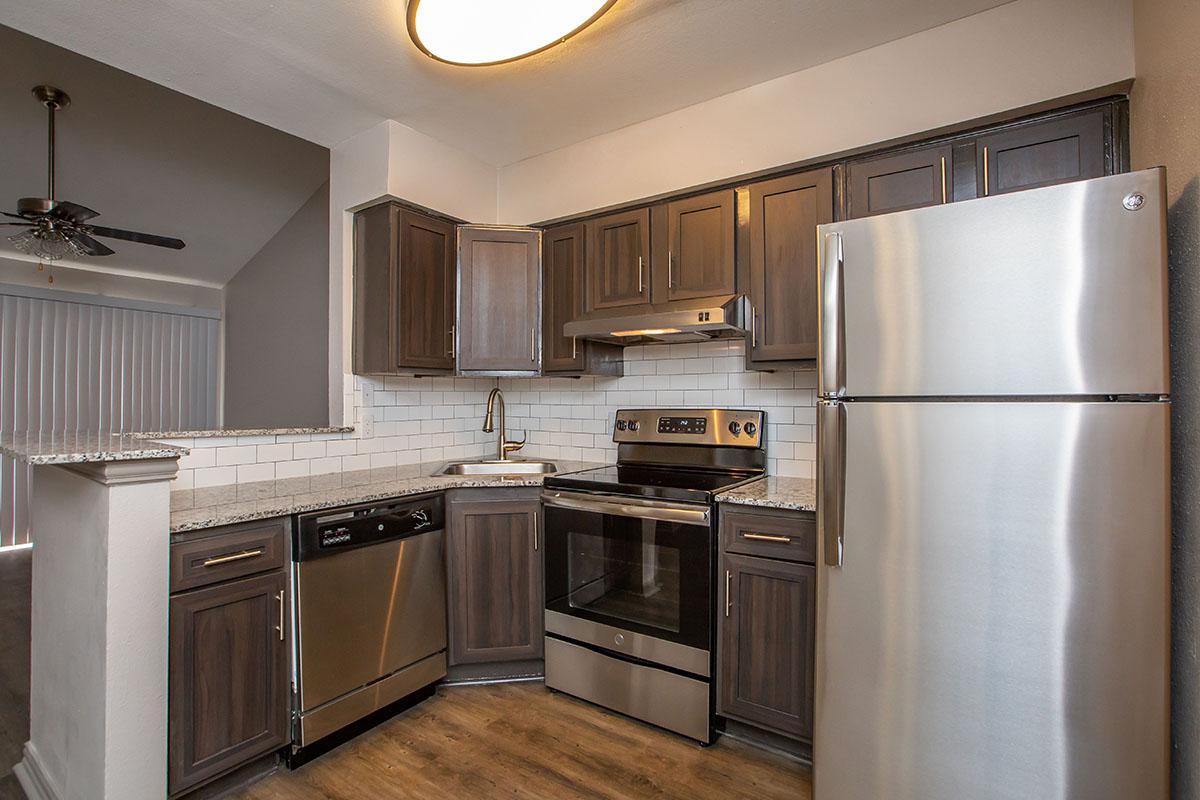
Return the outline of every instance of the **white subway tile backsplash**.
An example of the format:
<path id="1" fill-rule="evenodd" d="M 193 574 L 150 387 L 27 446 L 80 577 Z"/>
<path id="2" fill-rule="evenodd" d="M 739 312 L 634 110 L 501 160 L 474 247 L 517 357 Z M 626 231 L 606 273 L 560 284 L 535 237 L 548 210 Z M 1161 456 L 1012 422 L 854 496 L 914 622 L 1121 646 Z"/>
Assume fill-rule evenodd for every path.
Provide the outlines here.
<path id="1" fill-rule="evenodd" d="M 612 462 L 617 455 L 611 436 L 615 413 L 619 408 L 673 406 L 751 408 L 767 412 L 768 470 L 779 475 L 810 477 L 815 473 L 815 372 L 744 372 L 744 346 L 737 340 L 711 342 L 626 347 L 624 377 L 541 378 L 391 378 L 347 377 L 345 392 L 359 424 L 353 433 L 197 438 L 190 454 L 182 459 L 174 489 L 198 488 L 273 478 L 280 479 L 423 462 L 489 456 L 495 451 L 495 435 L 480 431 L 487 394 L 497 384 L 504 390 L 510 436 L 517 438 L 526 430 L 528 442 L 521 456 Z"/>

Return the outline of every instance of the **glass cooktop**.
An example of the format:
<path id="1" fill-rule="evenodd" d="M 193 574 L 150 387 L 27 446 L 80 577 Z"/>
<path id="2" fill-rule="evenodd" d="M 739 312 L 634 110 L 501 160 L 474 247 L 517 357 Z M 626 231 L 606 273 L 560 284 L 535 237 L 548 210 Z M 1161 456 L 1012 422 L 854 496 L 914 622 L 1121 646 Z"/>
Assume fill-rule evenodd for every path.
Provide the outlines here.
<path id="1" fill-rule="evenodd" d="M 620 495 L 708 503 L 713 495 L 746 481 L 760 477 L 762 473 L 755 471 L 702 470 L 631 465 L 615 465 L 547 477 L 544 482 L 545 487 Z"/>

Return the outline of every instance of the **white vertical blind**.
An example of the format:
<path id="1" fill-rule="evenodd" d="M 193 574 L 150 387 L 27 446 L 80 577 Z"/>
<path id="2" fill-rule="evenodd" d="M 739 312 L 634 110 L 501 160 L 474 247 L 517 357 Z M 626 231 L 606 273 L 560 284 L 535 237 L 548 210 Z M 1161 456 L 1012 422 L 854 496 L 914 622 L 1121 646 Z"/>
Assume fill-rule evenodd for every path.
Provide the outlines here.
<path id="1" fill-rule="evenodd" d="M 214 312 L 64 293 L 52 293 L 0 285 L 0 433 L 98 432 L 109 433 L 215 428 L 218 423 L 218 364 L 219 320 Z M 29 468 L 6 457 L 0 457 L 0 546 L 23 544 L 29 540 L 28 518 Z"/>

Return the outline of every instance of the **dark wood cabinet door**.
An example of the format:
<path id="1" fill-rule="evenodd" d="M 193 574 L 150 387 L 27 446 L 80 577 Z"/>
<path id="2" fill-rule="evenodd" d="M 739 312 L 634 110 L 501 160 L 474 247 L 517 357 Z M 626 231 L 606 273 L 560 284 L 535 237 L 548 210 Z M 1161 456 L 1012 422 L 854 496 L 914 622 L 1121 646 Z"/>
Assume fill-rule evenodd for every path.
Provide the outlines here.
<path id="1" fill-rule="evenodd" d="M 1101 176 L 1111 173 L 1110 160 L 1106 146 L 1106 128 L 1107 112 L 1103 109 L 1093 109 L 1085 112 L 1003 128 L 994 133 L 982 135 L 976 139 L 978 190 L 981 196 L 999 194 Z"/>
<path id="2" fill-rule="evenodd" d="M 850 163 L 848 167 L 848 218 L 856 218 L 945 203 L 953 200 L 953 171 L 952 148 L 947 144 L 918 149 Z"/>
<path id="3" fill-rule="evenodd" d="M 539 232 L 531 229 L 468 226 L 459 228 L 459 277 L 461 308 L 457 333 L 458 345 L 457 366 L 461 371 L 537 371 L 539 364 L 540 322 L 538 318 L 540 273 Z"/>
<path id="4" fill-rule="evenodd" d="M 540 505 L 536 499 L 490 500 L 453 499 L 448 503 L 449 645 L 449 665 L 536 659 L 543 657 L 543 590 L 539 524 Z"/>
<path id="5" fill-rule="evenodd" d="M 650 212 L 648 207 L 610 215 L 589 222 L 587 228 L 587 260 L 588 286 L 586 305 L 588 311 L 643 304 L 650 302 Z"/>
<path id="6" fill-rule="evenodd" d="M 454 224 L 402 208 L 399 212 L 399 256 L 394 285 L 396 369 L 403 371 L 424 369 L 447 370 L 454 368 L 454 327 L 456 314 L 455 247 L 456 232 Z"/>
<path id="7" fill-rule="evenodd" d="M 169 791 L 173 794 L 215 776 L 284 745 L 288 740 L 288 656 L 285 637 L 286 572 L 279 571 L 178 594 L 170 599 L 169 742 Z"/>
<path id="8" fill-rule="evenodd" d="M 776 362 L 816 359 L 818 343 L 817 294 L 817 225 L 833 221 L 833 172 L 826 168 L 753 184 L 749 187 L 750 267 L 752 315 L 746 359 L 750 366 L 770 366 Z"/>
<path id="9" fill-rule="evenodd" d="M 668 237 L 666 299 L 670 301 L 734 293 L 735 289 L 735 255 L 734 250 L 735 214 L 735 193 L 731 190 L 725 190 L 667 203 Z"/>
<path id="10" fill-rule="evenodd" d="M 722 564 L 725 595 L 719 618 L 718 713 L 797 738 L 811 739 L 813 720 L 816 579 L 815 566 L 738 555 L 724 554 Z"/>
<path id="11" fill-rule="evenodd" d="M 584 281 L 585 225 L 578 223 L 550 229 L 543 233 L 542 257 L 543 261 L 543 370 L 547 372 L 580 371 L 584 368 L 584 349 L 586 343 L 563 335 L 563 326 L 584 313 Z"/>

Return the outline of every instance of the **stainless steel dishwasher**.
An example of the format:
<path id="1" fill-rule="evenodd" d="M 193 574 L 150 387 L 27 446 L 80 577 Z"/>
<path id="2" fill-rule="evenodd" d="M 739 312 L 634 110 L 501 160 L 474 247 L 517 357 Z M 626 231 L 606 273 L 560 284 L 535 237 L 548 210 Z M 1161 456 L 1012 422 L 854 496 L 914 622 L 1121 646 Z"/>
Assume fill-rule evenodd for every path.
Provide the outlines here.
<path id="1" fill-rule="evenodd" d="M 445 677 L 447 644 L 444 506 L 440 495 L 350 506 L 296 517 L 293 557 L 296 691 L 292 754 L 298 763 L 305 761 L 304 752 L 322 749 L 311 745 L 337 732 L 350 733 L 355 723 Z"/>

